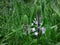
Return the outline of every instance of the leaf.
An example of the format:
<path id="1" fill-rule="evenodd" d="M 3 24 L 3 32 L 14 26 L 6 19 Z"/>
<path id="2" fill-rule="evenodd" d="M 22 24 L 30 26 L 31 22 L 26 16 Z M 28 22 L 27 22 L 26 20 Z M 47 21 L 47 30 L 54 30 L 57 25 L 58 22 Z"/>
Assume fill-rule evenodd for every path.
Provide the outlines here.
<path id="1" fill-rule="evenodd" d="M 60 42 L 59 42 L 55 45 L 60 45 Z"/>
<path id="2" fill-rule="evenodd" d="M 60 42 L 60 33 L 57 33 L 56 38 L 58 39 L 56 40 Z"/>
<path id="3" fill-rule="evenodd" d="M 60 13 L 59 8 L 55 5 L 51 5 L 51 7 L 56 14 L 60 17 Z"/>
<path id="4" fill-rule="evenodd" d="M 1 44 L 0 45 L 6 45 L 8 43 L 3 43 Z"/>
<path id="5" fill-rule="evenodd" d="M 29 16 L 25 15 L 23 17 L 23 22 L 24 24 L 28 23 L 28 17 Z"/>

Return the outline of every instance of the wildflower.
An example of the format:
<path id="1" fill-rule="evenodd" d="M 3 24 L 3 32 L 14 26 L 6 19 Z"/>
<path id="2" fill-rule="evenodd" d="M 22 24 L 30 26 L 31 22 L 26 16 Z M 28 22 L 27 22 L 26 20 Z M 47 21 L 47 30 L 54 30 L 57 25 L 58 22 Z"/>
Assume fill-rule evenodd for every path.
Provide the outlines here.
<path id="1" fill-rule="evenodd" d="M 41 30 L 42 30 L 42 34 L 45 34 L 46 28 L 42 27 Z"/>
<path id="2" fill-rule="evenodd" d="M 36 31 L 35 28 L 32 28 L 32 32 L 35 32 Z"/>
<path id="3" fill-rule="evenodd" d="M 38 24 L 38 21 L 35 21 L 35 24 Z"/>
<path id="4" fill-rule="evenodd" d="M 37 36 L 38 34 L 38 32 L 33 33 Z"/>

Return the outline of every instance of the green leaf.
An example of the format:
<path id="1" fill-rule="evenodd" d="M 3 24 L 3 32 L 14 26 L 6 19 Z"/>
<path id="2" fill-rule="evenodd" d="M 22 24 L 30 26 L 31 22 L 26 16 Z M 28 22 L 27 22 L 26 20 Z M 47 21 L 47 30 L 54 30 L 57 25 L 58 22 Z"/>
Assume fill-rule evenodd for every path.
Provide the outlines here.
<path id="1" fill-rule="evenodd" d="M 60 45 L 60 42 L 59 42 L 55 45 Z"/>
<path id="2" fill-rule="evenodd" d="M 28 23 L 28 17 L 29 16 L 25 15 L 23 17 L 23 22 L 24 24 Z"/>

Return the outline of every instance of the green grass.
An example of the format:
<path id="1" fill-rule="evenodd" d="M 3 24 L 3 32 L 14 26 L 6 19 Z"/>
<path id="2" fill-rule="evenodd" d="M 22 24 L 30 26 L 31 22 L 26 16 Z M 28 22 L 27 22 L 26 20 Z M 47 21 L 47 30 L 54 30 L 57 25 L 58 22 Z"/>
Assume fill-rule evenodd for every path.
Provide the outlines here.
<path id="1" fill-rule="evenodd" d="M 0 0 L 0 45 L 60 45 L 60 0 Z M 40 23 L 41 23 L 40 27 L 45 27 L 46 29 L 46 30 L 45 34 L 42 34 L 41 30 L 39 36 L 35 36 L 33 31 L 33 33 L 32 34 L 31 29 L 33 27 L 37 28 L 36 29 L 37 32 L 38 30 L 38 25 L 31 26 L 31 25 L 33 22 L 34 18 L 38 18 L 38 13 L 37 15 L 38 10 L 41 10 L 39 12 L 40 18 L 41 16 Z M 27 32 L 29 33 L 26 33 Z"/>

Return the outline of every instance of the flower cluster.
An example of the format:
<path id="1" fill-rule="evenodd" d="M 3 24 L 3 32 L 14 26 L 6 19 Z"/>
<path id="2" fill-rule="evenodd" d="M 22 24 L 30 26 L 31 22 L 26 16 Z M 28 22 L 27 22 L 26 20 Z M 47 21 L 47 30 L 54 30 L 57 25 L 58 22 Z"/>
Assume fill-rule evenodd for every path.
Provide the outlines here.
<path id="1" fill-rule="evenodd" d="M 37 28 L 41 29 L 39 31 L 41 30 L 42 31 L 42 34 L 45 34 L 46 31 L 46 28 L 45 27 L 38 27 L 37 25 L 38 25 L 38 22 L 36 18 L 34 18 L 33 23 L 31 24 L 32 28 L 31 28 L 31 31 L 34 33 L 34 35 L 36 35 L 37 36 L 38 34 L 36 27 L 35 26 L 37 26 Z M 34 26 L 34 25 L 36 25 Z"/>
<path id="2" fill-rule="evenodd" d="M 31 24 L 31 29 L 30 27 L 31 31 L 29 31 L 28 30 L 29 27 L 26 25 L 24 25 L 25 28 L 24 29 L 26 34 L 28 34 L 28 32 L 31 32 L 29 34 L 32 33 L 36 36 L 38 36 L 40 30 L 41 31 L 43 35 L 44 33 L 45 35 L 46 29 L 44 26 L 42 27 L 41 28 L 42 24 L 41 22 L 39 27 L 38 25 L 38 21 L 35 17 L 33 21 Z M 38 30 L 39 30 L 39 31 L 38 32 Z"/>

